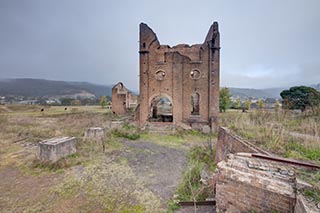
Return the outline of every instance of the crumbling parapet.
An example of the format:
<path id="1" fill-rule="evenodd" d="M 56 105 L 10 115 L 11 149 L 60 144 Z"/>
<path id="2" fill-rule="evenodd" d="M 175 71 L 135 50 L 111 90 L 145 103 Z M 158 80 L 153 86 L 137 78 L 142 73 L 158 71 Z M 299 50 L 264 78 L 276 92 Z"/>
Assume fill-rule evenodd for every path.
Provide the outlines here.
<path id="1" fill-rule="evenodd" d="M 240 154 L 229 154 L 226 160 L 219 162 L 217 166 L 218 172 L 218 176 L 216 182 L 216 208 L 217 212 L 285 212 L 290 213 L 294 211 L 296 194 L 295 192 L 296 182 L 295 173 L 283 165 L 265 160 L 248 157 L 248 155 Z"/>
<path id="2" fill-rule="evenodd" d="M 137 96 L 133 95 L 123 84 L 124 83 L 118 82 L 112 89 L 112 112 L 113 112 L 118 115 L 123 115 L 130 111 L 130 109 L 132 109 L 136 108 L 138 104 L 138 100 Z"/>
<path id="3" fill-rule="evenodd" d="M 57 161 L 62 158 L 72 154 L 76 152 L 76 138 L 74 137 L 58 137 L 46 140 L 39 142 L 38 147 L 38 157 L 40 161 L 45 162 L 49 162 L 53 163 Z"/>

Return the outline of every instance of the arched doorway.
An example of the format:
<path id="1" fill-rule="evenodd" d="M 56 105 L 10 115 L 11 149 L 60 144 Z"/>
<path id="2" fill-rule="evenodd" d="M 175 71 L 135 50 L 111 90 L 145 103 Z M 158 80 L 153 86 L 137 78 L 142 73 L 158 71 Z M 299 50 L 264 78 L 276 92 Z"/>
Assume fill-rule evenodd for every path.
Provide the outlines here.
<path id="1" fill-rule="evenodd" d="M 149 121 L 154 122 L 173 122 L 172 103 L 168 97 L 162 96 L 157 96 L 152 99 L 150 106 Z"/>

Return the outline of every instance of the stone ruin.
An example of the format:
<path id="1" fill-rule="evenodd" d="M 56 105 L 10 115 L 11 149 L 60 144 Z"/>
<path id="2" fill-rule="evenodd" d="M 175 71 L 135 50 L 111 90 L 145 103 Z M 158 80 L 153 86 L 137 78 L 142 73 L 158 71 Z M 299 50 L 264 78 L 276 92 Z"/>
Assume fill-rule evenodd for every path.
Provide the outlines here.
<path id="1" fill-rule="evenodd" d="M 161 45 L 155 33 L 144 23 L 140 23 L 140 47 L 139 51 L 140 57 L 140 91 L 139 110 L 137 118 L 140 127 L 144 127 L 148 124 L 156 122 L 172 123 L 176 126 L 187 125 L 193 128 L 200 129 L 203 125 L 207 125 L 211 127 L 216 125 L 219 109 L 219 76 L 220 54 L 220 37 L 218 27 L 218 23 L 214 22 L 211 26 L 203 44 L 197 44 L 190 46 L 186 44 L 182 44 L 172 47 L 165 45 Z"/>
<path id="2" fill-rule="evenodd" d="M 85 131 L 84 138 L 92 139 L 93 140 L 97 141 L 101 141 L 105 139 L 105 129 L 101 127 L 92 127 L 90 128 Z"/>
<path id="3" fill-rule="evenodd" d="M 212 186 L 216 196 L 216 212 L 223 212 L 288 212 L 303 213 L 312 212 L 310 213 L 320 212 L 315 203 L 308 201 L 300 192 L 306 188 L 312 188 L 312 186 L 296 178 L 295 171 L 295 167 L 316 168 L 320 168 L 316 165 L 273 156 L 234 134 L 229 129 L 219 127 L 218 141 L 216 145 L 216 154 L 215 161 L 217 164 L 217 170 L 215 175 L 212 179 Z"/>
<path id="4" fill-rule="evenodd" d="M 45 162 L 49 162 L 54 163 L 58 161 L 58 160 L 71 154 L 76 153 L 76 138 L 74 137 L 55 137 L 57 138 L 53 138 L 39 142 L 38 147 L 38 157 L 40 161 Z"/>
<path id="5" fill-rule="evenodd" d="M 289 212 L 287 213 L 293 212 L 295 203 L 295 175 L 293 171 L 289 170 L 283 165 L 261 159 L 251 158 L 250 155 L 233 154 L 229 154 L 227 160 L 219 162 L 217 166 L 218 176 L 216 183 L 216 204 L 217 212 Z"/>
<path id="6" fill-rule="evenodd" d="M 130 111 L 130 109 L 134 109 L 137 107 L 137 103 L 138 101 L 137 96 L 133 95 L 123 84 L 124 83 L 118 82 L 112 89 L 112 112 L 118 115 L 123 115 Z"/>

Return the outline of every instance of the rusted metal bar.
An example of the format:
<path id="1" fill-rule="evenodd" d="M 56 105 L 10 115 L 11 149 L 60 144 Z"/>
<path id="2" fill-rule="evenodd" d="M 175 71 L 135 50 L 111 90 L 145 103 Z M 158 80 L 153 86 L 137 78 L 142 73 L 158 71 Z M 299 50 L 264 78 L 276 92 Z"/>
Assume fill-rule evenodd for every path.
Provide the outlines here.
<path id="1" fill-rule="evenodd" d="M 251 156 L 254 157 L 269 160 L 285 163 L 290 164 L 297 166 L 301 166 L 310 168 L 315 169 L 320 169 L 320 166 L 315 164 L 299 161 L 291 159 L 284 158 L 272 156 L 265 155 L 256 153 L 252 153 Z"/>
<path id="2" fill-rule="evenodd" d="M 214 206 L 216 205 L 216 201 L 214 200 L 211 201 L 195 201 L 197 202 L 189 201 L 180 201 L 179 204 L 181 206 L 194 206 L 195 203 L 198 206 Z"/>

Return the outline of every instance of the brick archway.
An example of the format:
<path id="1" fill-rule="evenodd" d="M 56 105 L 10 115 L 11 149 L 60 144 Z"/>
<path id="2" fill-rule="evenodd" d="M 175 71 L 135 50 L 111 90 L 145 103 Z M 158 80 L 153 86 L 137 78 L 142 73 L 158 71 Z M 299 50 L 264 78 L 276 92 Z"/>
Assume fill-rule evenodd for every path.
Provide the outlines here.
<path id="1" fill-rule="evenodd" d="M 155 94 L 151 96 L 149 102 L 149 113 L 148 120 L 151 122 L 173 122 L 173 104 L 172 99 L 169 95 L 165 94 Z"/>

